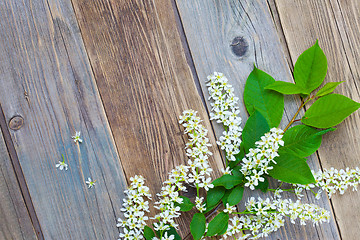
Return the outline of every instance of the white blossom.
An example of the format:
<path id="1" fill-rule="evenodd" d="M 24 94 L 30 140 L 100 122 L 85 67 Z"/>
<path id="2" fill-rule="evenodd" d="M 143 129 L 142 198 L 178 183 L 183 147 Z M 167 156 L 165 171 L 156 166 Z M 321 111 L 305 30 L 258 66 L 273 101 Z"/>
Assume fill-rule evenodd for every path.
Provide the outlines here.
<path id="1" fill-rule="evenodd" d="M 96 180 L 92 181 L 93 180 L 89 177 L 87 181 L 85 182 L 88 186 L 88 188 L 93 188 L 91 187 L 95 186 L 95 184 Z"/>
<path id="2" fill-rule="evenodd" d="M 73 138 L 75 143 L 77 142 L 82 143 L 82 141 L 83 141 L 80 137 L 81 132 L 80 131 L 78 132 L 76 131 L 74 136 L 71 137 Z"/>

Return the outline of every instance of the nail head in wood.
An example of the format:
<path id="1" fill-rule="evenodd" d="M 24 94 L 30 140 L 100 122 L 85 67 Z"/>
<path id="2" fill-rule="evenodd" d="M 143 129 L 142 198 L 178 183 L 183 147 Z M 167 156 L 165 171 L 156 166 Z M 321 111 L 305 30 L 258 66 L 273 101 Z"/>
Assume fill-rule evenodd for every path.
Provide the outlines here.
<path id="1" fill-rule="evenodd" d="M 24 121 L 23 117 L 19 116 L 15 116 L 11 118 L 9 122 L 9 128 L 13 130 L 19 130 L 23 125 Z"/>
<path id="2" fill-rule="evenodd" d="M 238 36 L 233 39 L 231 44 L 230 44 L 232 52 L 236 55 L 236 56 L 241 57 L 245 55 L 248 49 L 248 44 L 245 38 L 243 37 Z"/>

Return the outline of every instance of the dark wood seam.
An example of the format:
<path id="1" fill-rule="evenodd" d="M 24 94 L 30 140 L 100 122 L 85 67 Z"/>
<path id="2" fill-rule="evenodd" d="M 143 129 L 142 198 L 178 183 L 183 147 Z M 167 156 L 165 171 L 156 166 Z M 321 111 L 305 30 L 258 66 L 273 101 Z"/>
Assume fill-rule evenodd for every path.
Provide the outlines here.
<path id="1" fill-rule="evenodd" d="M 0 126 L 6 146 L 11 162 L 13 168 L 16 176 L 17 181 L 19 185 L 21 193 L 33 226 L 35 230 L 38 240 L 43 240 L 44 238 L 40 223 L 37 216 L 31 197 L 29 190 L 27 186 L 25 178 L 18 158 L 13 141 L 12 140 L 10 132 L 7 125 L 5 116 L 0 102 Z"/>

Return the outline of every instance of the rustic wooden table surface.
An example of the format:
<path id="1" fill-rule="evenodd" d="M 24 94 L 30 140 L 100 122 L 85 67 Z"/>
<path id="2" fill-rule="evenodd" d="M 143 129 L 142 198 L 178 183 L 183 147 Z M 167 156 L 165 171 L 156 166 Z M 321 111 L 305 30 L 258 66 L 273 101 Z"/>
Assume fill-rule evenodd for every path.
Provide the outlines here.
<path id="1" fill-rule="evenodd" d="M 220 152 L 215 146 L 215 140 L 221 131 L 218 125 L 209 121 L 207 94 L 204 81 L 213 70 L 225 73 L 235 88 L 236 94 L 241 98 L 246 78 L 255 64 L 279 80 L 291 82 L 293 65 L 300 53 L 312 45 L 317 38 L 328 58 L 329 68 L 325 81 L 346 81 L 336 91 L 360 102 L 359 86 L 360 82 L 360 1 L 356 0 L 156 0 L 2 0 L 0 4 L 0 171 L 0 239 L 49 239 L 62 240 L 117 239 L 119 232 L 116 226 L 116 219 L 121 216 L 120 208 L 127 182 L 132 175 L 141 174 L 145 176 L 153 194 L 158 191 L 169 170 L 187 160 L 183 149 L 186 140 L 178 123 L 178 117 L 183 110 L 191 108 L 199 112 L 210 132 L 214 155 L 211 161 L 217 175 L 223 165 Z M 333 213 L 331 222 L 320 226 L 287 224 L 283 229 L 272 235 L 269 239 L 359 239 L 358 229 L 360 225 L 360 193 L 351 191 L 342 196 L 335 196 L 330 200 L 324 195 L 317 203 Z M 335 167 L 339 168 L 359 166 L 360 118 L 358 111 L 340 125 L 336 131 L 326 135 L 321 148 L 310 160 L 313 169 Z M 288 96 L 282 127 L 286 124 L 299 105 L 299 99 Z M 55 166 L 62 154 L 69 165 L 68 172 L 59 171 Z M 185 227 L 191 219 L 186 215 L 181 223 L 181 236 L 188 238 L 189 230 Z M 70 137 L 80 130 L 83 143 L 75 144 Z M 88 189 L 84 181 L 89 177 L 97 180 L 95 188 Z M 248 118 L 245 108 L 241 106 L 243 122 Z M 304 201 L 316 201 L 310 194 Z"/>

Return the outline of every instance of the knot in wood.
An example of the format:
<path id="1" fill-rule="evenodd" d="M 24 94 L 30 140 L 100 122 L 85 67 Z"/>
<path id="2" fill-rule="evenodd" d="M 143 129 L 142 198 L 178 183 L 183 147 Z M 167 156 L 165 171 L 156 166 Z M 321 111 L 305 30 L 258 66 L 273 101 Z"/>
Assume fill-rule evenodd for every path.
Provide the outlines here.
<path id="1" fill-rule="evenodd" d="M 15 116 L 11 118 L 9 122 L 9 128 L 13 130 L 19 130 L 23 125 L 24 121 L 23 117 L 19 116 Z"/>
<path id="2" fill-rule="evenodd" d="M 241 57 L 245 55 L 248 49 L 248 44 L 244 37 L 243 37 L 238 36 L 233 39 L 231 44 L 230 44 L 232 52 L 236 55 L 236 56 Z"/>

